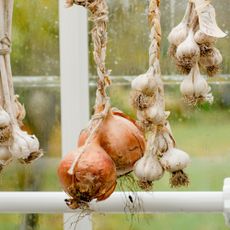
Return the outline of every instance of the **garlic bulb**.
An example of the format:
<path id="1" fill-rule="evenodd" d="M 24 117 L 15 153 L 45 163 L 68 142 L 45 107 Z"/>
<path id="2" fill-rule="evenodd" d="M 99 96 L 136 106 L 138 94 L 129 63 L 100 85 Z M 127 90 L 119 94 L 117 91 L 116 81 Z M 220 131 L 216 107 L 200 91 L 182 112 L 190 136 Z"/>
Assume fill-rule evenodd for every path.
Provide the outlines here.
<path id="1" fill-rule="evenodd" d="M 168 36 L 168 40 L 171 46 L 172 45 L 177 46 L 183 42 L 186 38 L 188 33 L 188 24 L 190 13 L 191 13 L 192 3 L 189 2 L 187 6 L 187 8 L 184 17 L 181 22 L 177 26 L 173 28 Z"/>
<path id="2" fill-rule="evenodd" d="M 11 122 L 9 114 L 4 110 L 5 109 L 0 108 L 0 128 L 2 128 L 10 125 Z"/>
<path id="3" fill-rule="evenodd" d="M 157 83 L 155 78 L 154 77 L 152 68 L 150 68 L 147 72 L 141 75 L 140 75 L 132 81 L 131 86 L 133 90 L 141 91 L 142 92 L 148 95 L 150 94 L 151 95 L 153 94 L 157 87 Z"/>
<path id="4" fill-rule="evenodd" d="M 148 108 L 142 111 L 137 111 L 137 117 L 141 122 L 145 122 L 143 121 L 147 120 L 151 122 L 156 125 L 159 124 L 164 123 L 165 120 L 168 116 L 168 114 L 164 111 L 162 107 L 161 107 L 156 104 L 155 104 Z"/>
<path id="5" fill-rule="evenodd" d="M 200 30 L 199 30 L 195 33 L 194 38 L 195 42 L 200 45 L 201 44 L 206 44 L 213 45 L 216 41 L 217 39 L 214 37 L 207 35 Z"/>
<path id="6" fill-rule="evenodd" d="M 133 107 L 138 110 L 142 111 L 148 108 L 154 104 L 155 100 L 155 95 L 149 96 L 145 94 L 140 91 L 134 91 L 132 94 L 131 100 L 132 102 Z"/>
<path id="7" fill-rule="evenodd" d="M 160 159 L 160 163 L 164 169 L 170 172 L 175 172 L 181 170 L 182 170 L 187 167 L 190 161 L 190 158 L 188 154 L 183 151 L 176 148 L 170 148 L 167 152 L 166 151 Z"/>
<path id="8" fill-rule="evenodd" d="M 200 53 L 200 49 L 194 39 L 194 33 L 192 29 L 191 28 L 187 37 L 184 42 L 181 43 L 177 48 L 176 57 L 178 60 L 180 67 L 186 69 L 190 69 L 195 65 L 198 60 Z"/>
<path id="9" fill-rule="evenodd" d="M 10 142 L 12 135 L 12 131 L 11 120 L 9 115 L 5 110 L 0 107 L 0 145 L 9 145 L 10 143 Z"/>
<path id="10" fill-rule="evenodd" d="M 38 140 L 34 135 L 30 135 L 26 132 L 19 129 L 16 126 L 13 132 L 13 142 L 11 146 L 10 147 L 10 151 L 12 155 L 16 158 L 20 160 L 24 163 L 28 163 L 36 157 L 37 158 L 41 157 L 42 155 L 41 151 L 39 149 L 39 144 Z"/>
<path id="11" fill-rule="evenodd" d="M 188 32 L 188 28 L 186 23 L 182 22 L 180 24 L 173 28 L 168 37 L 168 40 L 172 45 L 177 46 L 186 39 Z"/>
<path id="12" fill-rule="evenodd" d="M 6 146 L 1 146 L 0 149 L 0 171 L 2 170 L 4 166 L 8 165 L 12 160 L 12 156 L 10 152 L 8 147 Z"/>
<path id="13" fill-rule="evenodd" d="M 187 75 L 181 84 L 180 89 L 180 90 L 185 99 L 189 104 L 193 104 L 194 105 L 198 103 L 199 102 L 203 102 L 208 101 L 206 102 L 212 103 L 213 101 L 213 97 L 211 93 L 210 94 L 211 89 L 204 77 L 200 75 L 199 67 L 196 63 L 196 66 L 193 68 L 188 76 Z"/>
<path id="14" fill-rule="evenodd" d="M 146 183 L 143 182 L 149 182 L 150 185 L 152 181 L 158 180 L 163 176 L 164 172 L 164 171 L 161 165 L 158 160 L 157 156 L 155 155 L 149 154 L 145 154 L 142 158 L 135 163 L 134 168 L 134 173 L 140 181 L 141 183 L 142 181 L 142 185 Z"/>
<path id="15" fill-rule="evenodd" d="M 210 51 L 205 54 L 207 55 L 202 55 L 200 58 L 199 63 L 202 67 L 206 68 L 207 72 L 209 76 L 213 76 L 218 72 L 220 68 L 220 64 L 221 64 L 223 60 L 222 56 L 220 52 L 217 48 L 213 47 L 212 47 L 208 50 Z"/>

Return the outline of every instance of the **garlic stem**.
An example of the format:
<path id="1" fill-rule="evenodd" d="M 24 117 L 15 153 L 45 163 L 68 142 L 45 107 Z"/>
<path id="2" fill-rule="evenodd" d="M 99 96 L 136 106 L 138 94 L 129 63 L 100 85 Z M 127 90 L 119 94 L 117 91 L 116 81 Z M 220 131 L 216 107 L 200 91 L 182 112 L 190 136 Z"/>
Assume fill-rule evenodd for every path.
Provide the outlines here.
<path id="1" fill-rule="evenodd" d="M 183 16 L 182 22 L 187 24 L 188 27 L 189 23 L 189 20 L 191 16 L 192 11 L 195 5 L 193 4 L 195 3 L 189 2 L 188 2 L 184 17 Z"/>
<path id="2" fill-rule="evenodd" d="M 8 84 L 9 88 L 10 96 L 14 117 L 16 117 L 15 105 L 14 100 L 14 94 L 13 79 L 11 67 L 10 57 L 10 53 L 8 53 L 3 57 L 5 58 L 6 70 L 8 78 Z M 7 24 L 5 28 L 6 28 L 7 31 L 6 32 L 7 36 L 11 39 L 12 21 L 13 12 L 13 8 L 14 0 L 7 0 L 6 3 L 6 11 L 5 16 L 6 14 L 5 20 Z"/>
<path id="3" fill-rule="evenodd" d="M 2 87 L 4 98 L 5 108 L 8 113 L 9 113 L 11 120 L 12 124 L 14 124 L 16 122 L 11 104 L 11 100 L 10 93 L 8 85 L 8 81 L 6 68 L 4 55 L 0 55 L 0 63 L 1 79 Z M 0 31 L 1 31 L 0 36 L 0 38 L 4 38 L 6 34 L 6 31 L 4 30 L 5 26 L 4 20 L 5 22 L 5 17 L 4 8 L 5 10 L 4 1 L 2 0 L 0 2 L 0 28 L 2 28 Z M 0 43 L 0 49 L 10 48 L 4 44 Z"/>

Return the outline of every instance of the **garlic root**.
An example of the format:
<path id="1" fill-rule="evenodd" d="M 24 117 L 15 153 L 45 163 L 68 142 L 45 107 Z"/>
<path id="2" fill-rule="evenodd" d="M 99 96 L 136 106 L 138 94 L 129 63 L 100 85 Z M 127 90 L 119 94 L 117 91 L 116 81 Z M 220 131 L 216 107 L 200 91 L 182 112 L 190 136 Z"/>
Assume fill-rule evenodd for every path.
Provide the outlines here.
<path id="1" fill-rule="evenodd" d="M 188 186 L 190 182 L 188 176 L 183 170 L 178 170 L 180 171 L 173 172 L 170 179 L 170 183 L 172 188 L 175 187 L 177 187 Z"/>
<path id="2" fill-rule="evenodd" d="M 159 162 L 157 157 L 156 155 L 148 154 L 146 153 L 142 158 L 135 163 L 134 168 L 134 172 L 137 177 L 139 180 L 138 184 L 142 189 L 146 190 L 150 190 L 152 186 L 152 182 L 158 180 L 163 176 L 164 172 L 164 170 Z"/>
<path id="3" fill-rule="evenodd" d="M 167 152 L 166 151 L 160 159 L 160 162 L 163 168 L 169 172 L 173 174 L 172 175 L 170 179 L 170 183 L 172 187 L 174 187 L 187 186 L 189 182 L 187 174 L 183 172 L 183 169 L 187 167 L 190 162 L 190 159 L 187 153 L 185 153 L 185 152 L 175 148 L 170 148 Z"/>

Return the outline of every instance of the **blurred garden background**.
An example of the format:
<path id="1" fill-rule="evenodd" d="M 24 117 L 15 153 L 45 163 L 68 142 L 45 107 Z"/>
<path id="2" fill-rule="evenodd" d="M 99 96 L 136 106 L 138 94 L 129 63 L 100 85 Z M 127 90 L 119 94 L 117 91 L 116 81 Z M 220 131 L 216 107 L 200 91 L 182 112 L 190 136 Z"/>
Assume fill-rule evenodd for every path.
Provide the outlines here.
<path id="1" fill-rule="evenodd" d="M 26 129 L 36 134 L 40 140 L 45 153 L 44 157 L 30 166 L 20 165 L 17 161 L 5 169 L 0 176 L 0 191 L 61 191 L 56 173 L 56 169 L 61 157 L 60 93 L 59 36 L 58 0 L 44 1 L 15 0 L 13 27 L 12 69 L 15 77 L 16 93 L 20 94 L 20 101 L 26 104 L 27 114 L 25 122 Z M 191 154 L 192 162 L 187 171 L 191 179 L 190 187 L 177 190 L 206 191 L 222 191 L 223 179 L 230 176 L 229 164 L 230 160 L 230 40 L 229 36 L 218 41 L 217 46 L 221 51 L 224 58 L 221 74 L 209 80 L 216 100 L 213 105 L 206 104 L 192 108 L 185 105 L 179 93 L 179 83 L 184 76 L 179 76 L 167 54 L 168 45 L 167 36 L 171 28 L 181 20 L 187 1 L 183 0 L 161 0 L 161 14 L 163 37 L 162 43 L 161 62 L 162 72 L 165 83 L 167 109 L 171 111 L 170 121 L 178 147 Z M 107 57 L 107 67 L 112 70 L 113 85 L 110 90 L 113 105 L 135 118 L 135 111 L 131 108 L 129 99 L 130 93 L 130 81 L 136 76 L 146 71 L 148 64 L 148 39 L 147 10 L 148 0 L 109 0 L 110 13 L 109 30 L 109 39 Z M 101 230 L 133 229 L 131 230 L 165 229 L 176 230 L 181 229 L 194 230 L 226 230 L 222 214 L 169 214 L 137 215 L 133 218 L 129 215 L 97 215 L 93 216 L 94 230 Z M 63 215 L 6 215 L 0 214 L 0 229 L 9 230 L 17 229 L 24 230 L 34 229 L 38 230 L 63 229 Z M 218 23 L 223 30 L 228 33 L 230 28 L 230 9 L 228 0 L 212 0 L 216 10 Z M 93 104 L 96 84 L 95 78 L 96 74 L 92 54 L 92 44 L 89 36 L 90 90 L 90 101 L 91 109 Z M 168 183 L 169 178 L 166 174 L 163 180 L 155 183 L 154 191 L 172 191 Z"/>

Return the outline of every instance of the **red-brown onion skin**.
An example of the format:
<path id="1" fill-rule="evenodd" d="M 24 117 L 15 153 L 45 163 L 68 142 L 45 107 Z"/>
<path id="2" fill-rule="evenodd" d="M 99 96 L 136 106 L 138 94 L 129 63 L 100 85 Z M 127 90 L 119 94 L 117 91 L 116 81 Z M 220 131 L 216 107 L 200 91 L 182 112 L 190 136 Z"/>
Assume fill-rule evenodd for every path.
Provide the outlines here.
<path id="1" fill-rule="evenodd" d="M 126 115 L 119 111 L 110 111 L 106 118 L 105 118 L 98 131 L 96 135 L 95 135 L 99 143 L 99 144 L 112 159 L 115 162 L 118 176 L 123 175 L 131 171 L 132 171 L 134 165 L 136 161 L 140 159 L 143 155 L 145 150 L 145 139 L 143 134 L 135 123 L 135 121 L 131 119 Z M 83 130 L 80 135 L 78 142 L 78 146 L 82 146 L 85 142 L 85 141 L 88 136 L 87 130 Z"/>
<path id="2" fill-rule="evenodd" d="M 114 190 L 116 186 L 116 168 L 114 163 L 107 153 L 96 143 L 94 142 L 89 144 L 84 153 L 80 156 L 78 161 L 74 169 L 74 176 L 67 173 L 77 153 L 77 151 L 67 154 L 61 162 L 58 168 L 58 173 L 59 179 L 63 187 L 64 191 L 70 195 L 73 198 L 79 199 L 79 197 L 76 197 L 76 193 L 82 197 L 87 197 L 86 201 L 90 201 L 93 199 L 101 200 L 105 199 L 111 195 Z M 74 192 L 68 188 L 74 184 Z"/>

